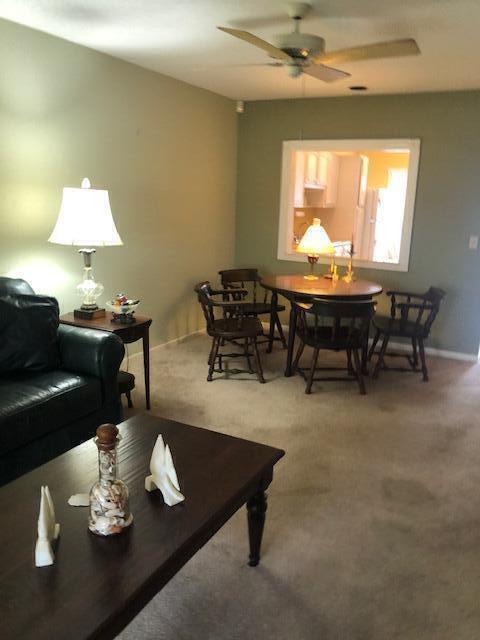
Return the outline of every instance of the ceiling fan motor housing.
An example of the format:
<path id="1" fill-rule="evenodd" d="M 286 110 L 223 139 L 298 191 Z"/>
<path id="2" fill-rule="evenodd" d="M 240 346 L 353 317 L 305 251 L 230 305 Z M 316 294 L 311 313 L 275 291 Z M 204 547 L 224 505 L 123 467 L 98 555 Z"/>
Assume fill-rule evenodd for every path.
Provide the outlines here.
<path id="1" fill-rule="evenodd" d="M 325 40 L 318 36 L 304 33 L 292 32 L 294 33 L 282 34 L 276 36 L 274 41 L 276 46 L 294 59 L 305 60 L 310 57 L 314 57 L 324 52 L 325 48 Z"/>

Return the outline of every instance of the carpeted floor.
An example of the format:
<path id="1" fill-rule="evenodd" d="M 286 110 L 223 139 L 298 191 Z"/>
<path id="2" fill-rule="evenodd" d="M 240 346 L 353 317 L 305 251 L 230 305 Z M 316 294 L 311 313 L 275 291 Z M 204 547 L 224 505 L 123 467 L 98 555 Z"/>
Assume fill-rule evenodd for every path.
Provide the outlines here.
<path id="1" fill-rule="evenodd" d="M 285 353 L 279 349 L 263 358 L 267 384 L 261 386 L 255 378 L 206 381 L 209 341 L 202 335 L 177 344 L 152 351 L 153 413 L 170 418 L 284 448 L 288 455 L 276 466 L 276 475 L 271 486 L 261 565 L 250 569 L 246 564 L 248 551 L 245 513 L 242 509 L 169 583 L 119 637 L 123 640 L 305 640 L 476 640 L 480 638 L 480 428 L 478 413 L 480 402 L 480 365 L 429 358 L 431 383 L 422 383 L 420 375 L 384 372 L 378 381 L 367 380 L 368 395 L 361 398 L 354 383 L 317 383 L 311 396 L 304 395 L 304 379 L 283 377 Z M 131 358 L 131 368 L 139 377 L 139 389 L 134 392 L 135 406 L 143 406 L 140 357 Z"/>

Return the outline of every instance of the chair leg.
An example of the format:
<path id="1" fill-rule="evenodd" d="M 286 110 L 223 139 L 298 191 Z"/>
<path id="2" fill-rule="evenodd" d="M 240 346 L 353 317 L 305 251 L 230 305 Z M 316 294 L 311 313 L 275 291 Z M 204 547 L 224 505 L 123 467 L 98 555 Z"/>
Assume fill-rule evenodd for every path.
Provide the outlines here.
<path id="1" fill-rule="evenodd" d="M 378 358 L 373 373 L 372 378 L 374 379 L 378 378 L 378 375 L 381 367 L 384 363 L 384 357 L 388 344 L 389 339 L 389 335 L 385 333 L 383 340 Z"/>
<path id="2" fill-rule="evenodd" d="M 245 337 L 244 348 L 245 354 L 247 362 L 248 369 L 250 373 L 253 373 L 254 371 L 252 367 L 251 360 L 251 358 L 249 350 L 249 339 Z"/>
<path id="3" fill-rule="evenodd" d="M 422 365 L 423 381 L 426 382 L 429 380 L 428 374 L 428 370 L 426 364 L 425 354 L 424 347 L 423 338 L 418 338 L 418 343 L 421 362 Z"/>
<path id="4" fill-rule="evenodd" d="M 412 368 L 414 371 L 417 367 L 418 361 L 417 342 L 417 338 L 412 336 L 413 361 L 412 359 L 413 364 Z"/>
<path id="5" fill-rule="evenodd" d="M 286 349 L 287 345 L 280 319 L 277 312 L 276 311 L 274 312 L 275 318 L 275 324 L 276 324 L 280 339 L 282 343 L 283 348 Z"/>
<path id="6" fill-rule="evenodd" d="M 304 350 L 305 344 L 301 341 L 300 341 L 297 352 L 292 367 L 293 372 L 296 372 L 299 362 Z"/>
<path id="7" fill-rule="evenodd" d="M 213 338 L 212 348 L 209 366 L 209 370 L 207 378 L 207 381 L 212 381 L 212 379 L 214 368 L 215 363 L 218 351 L 220 340 L 217 338 Z"/>
<path id="8" fill-rule="evenodd" d="M 208 359 L 208 365 L 210 366 L 212 359 L 213 354 L 216 342 L 216 339 L 214 338 L 213 337 L 211 347 Z"/>
<path id="9" fill-rule="evenodd" d="M 275 318 L 274 316 L 275 312 L 271 311 L 269 320 L 270 320 L 269 324 L 269 328 L 268 343 L 266 352 L 271 354 L 273 347 L 274 338 L 275 326 Z"/>
<path id="10" fill-rule="evenodd" d="M 133 406 L 132 400 L 131 397 L 131 393 L 129 389 L 125 394 L 127 399 L 128 408 L 132 408 Z"/>
<path id="11" fill-rule="evenodd" d="M 264 379 L 262 366 L 258 349 L 257 341 L 256 337 L 252 339 L 252 341 L 253 349 L 258 379 L 260 383 L 265 383 L 265 379 Z"/>
<path id="12" fill-rule="evenodd" d="M 375 351 L 380 335 L 381 332 L 377 329 L 374 337 L 372 343 L 371 347 L 368 354 L 368 360 L 370 361 Z"/>
<path id="13" fill-rule="evenodd" d="M 350 349 L 347 349 L 347 367 L 349 375 L 355 375 L 355 372 L 353 368 L 352 361 L 352 349 L 348 348 Z"/>
<path id="14" fill-rule="evenodd" d="M 362 371 L 361 363 L 359 353 L 357 349 L 353 349 L 353 355 L 355 363 L 356 376 L 361 396 L 362 395 L 366 395 L 366 390 L 363 376 Z"/>
<path id="15" fill-rule="evenodd" d="M 316 367 L 319 353 L 319 348 L 315 347 L 313 351 L 311 366 L 305 391 L 306 394 L 310 394 L 315 372 Z"/>

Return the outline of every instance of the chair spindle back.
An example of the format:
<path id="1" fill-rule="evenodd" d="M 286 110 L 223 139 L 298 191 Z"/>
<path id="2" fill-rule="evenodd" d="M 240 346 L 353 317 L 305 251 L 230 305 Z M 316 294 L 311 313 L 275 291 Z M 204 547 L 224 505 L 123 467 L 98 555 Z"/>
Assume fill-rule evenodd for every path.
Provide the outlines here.
<path id="1" fill-rule="evenodd" d="M 324 347 L 334 349 L 341 344 L 353 348 L 360 348 L 367 337 L 370 320 L 374 314 L 376 302 L 371 300 L 363 300 L 353 301 L 316 298 L 310 304 L 296 303 L 298 314 L 297 332 L 301 338 L 308 342 L 312 340 L 316 343 L 322 342 Z M 329 329 L 326 333 L 325 327 Z"/>
<path id="2" fill-rule="evenodd" d="M 393 292 L 391 296 L 391 317 L 396 318 L 397 307 L 400 309 L 400 317 L 401 323 L 404 327 L 408 321 L 415 323 L 415 333 L 427 338 L 430 332 L 431 327 L 439 311 L 441 302 L 446 295 L 445 291 L 439 288 L 431 286 L 424 294 L 411 294 L 407 293 L 403 294 Z M 413 311 L 417 312 L 416 316 L 414 320 L 409 315 Z M 400 296 L 405 302 L 398 301 L 397 296 Z M 418 303 L 412 301 L 412 298 L 419 301 Z"/>
<path id="3" fill-rule="evenodd" d="M 258 285 L 256 284 L 260 282 L 260 277 L 256 268 L 241 268 L 239 269 L 222 270 L 218 272 L 220 276 L 222 287 L 226 289 L 233 289 L 238 286 L 239 286 L 245 289 L 250 282 L 252 286 L 251 294 L 253 303 L 257 302 Z M 263 303 L 267 303 L 268 292 L 264 289 Z"/>

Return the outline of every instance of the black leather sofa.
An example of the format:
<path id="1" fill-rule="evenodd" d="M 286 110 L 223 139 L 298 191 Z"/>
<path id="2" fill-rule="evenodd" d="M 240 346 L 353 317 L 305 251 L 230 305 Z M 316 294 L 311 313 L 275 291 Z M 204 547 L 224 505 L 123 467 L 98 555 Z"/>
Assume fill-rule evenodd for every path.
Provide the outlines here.
<path id="1" fill-rule="evenodd" d="M 112 333 L 79 328 L 59 324 L 58 331 L 60 363 L 57 369 L 46 371 L 19 371 L 0 375 L 0 486 L 71 448 L 93 436 L 97 426 L 105 422 L 119 423 L 122 419 L 122 411 L 117 382 L 118 371 L 124 355 L 124 347 L 122 341 Z M 0 296 L 13 293 L 26 295 L 33 294 L 31 287 L 23 280 L 0 277 Z"/>

